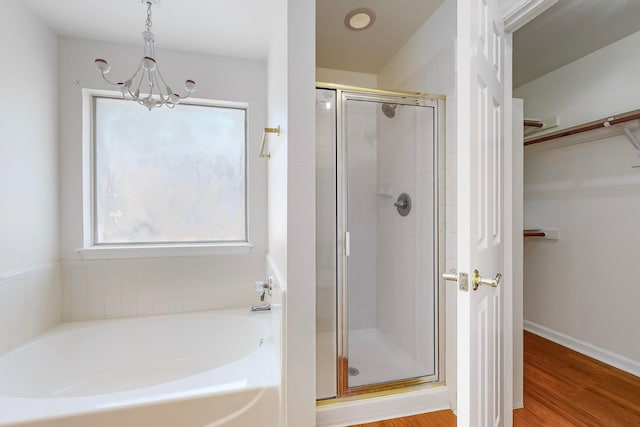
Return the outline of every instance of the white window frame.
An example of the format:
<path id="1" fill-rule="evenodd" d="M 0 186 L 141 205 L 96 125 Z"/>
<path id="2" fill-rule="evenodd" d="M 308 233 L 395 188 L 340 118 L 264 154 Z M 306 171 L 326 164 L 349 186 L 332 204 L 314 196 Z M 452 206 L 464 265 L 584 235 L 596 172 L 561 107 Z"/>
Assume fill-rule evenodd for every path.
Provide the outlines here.
<path id="1" fill-rule="evenodd" d="M 82 170 L 83 192 L 82 196 L 83 212 L 83 247 L 76 250 L 84 259 L 154 258 L 159 257 L 188 256 L 245 254 L 250 253 L 252 248 L 249 219 L 250 205 L 248 174 L 249 142 L 249 129 L 250 111 L 248 103 L 225 101 L 215 101 L 204 99 L 190 99 L 188 104 L 195 105 L 234 108 L 240 108 L 246 110 L 245 151 L 245 215 L 246 241 L 234 242 L 202 242 L 131 244 L 95 244 L 95 176 L 94 172 L 95 160 L 95 98 L 112 98 L 121 99 L 121 94 L 117 92 L 93 89 L 83 89 L 82 116 Z"/>

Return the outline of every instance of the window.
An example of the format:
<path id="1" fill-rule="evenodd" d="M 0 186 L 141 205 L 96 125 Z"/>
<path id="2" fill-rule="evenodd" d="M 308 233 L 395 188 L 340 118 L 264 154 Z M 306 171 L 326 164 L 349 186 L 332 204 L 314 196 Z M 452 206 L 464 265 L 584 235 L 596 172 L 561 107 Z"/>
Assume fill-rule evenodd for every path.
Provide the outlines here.
<path id="1" fill-rule="evenodd" d="M 115 98 L 94 96 L 93 100 L 94 122 L 92 176 L 92 217 L 93 246 L 126 245 L 155 245 L 247 242 L 246 185 L 246 106 L 179 104 L 174 110 L 164 109 L 149 111 L 132 101 Z"/>

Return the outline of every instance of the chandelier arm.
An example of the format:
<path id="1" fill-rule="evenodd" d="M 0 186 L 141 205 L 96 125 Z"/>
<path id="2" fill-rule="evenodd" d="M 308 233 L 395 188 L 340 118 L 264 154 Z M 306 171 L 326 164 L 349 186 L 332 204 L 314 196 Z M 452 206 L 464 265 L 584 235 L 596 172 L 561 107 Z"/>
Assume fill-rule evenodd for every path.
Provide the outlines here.
<path id="1" fill-rule="evenodd" d="M 187 91 L 185 96 L 181 96 L 181 99 L 185 99 L 189 98 L 192 92 Z"/>
<path id="2" fill-rule="evenodd" d="M 134 97 L 134 93 L 131 91 L 131 87 L 134 82 L 135 79 L 139 72 L 142 67 L 142 60 L 141 60 L 137 68 L 133 74 L 127 81 L 129 84 L 127 88 L 128 92 L 130 96 Z M 140 87 L 140 83 L 139 82 L 138 87 L 139 88 Z"/>
<path id="3" fill-rule="evenodd" d="M 106 77 L 105 73 L 101 73 L 103 79 L 108 83 L 113 86 L 119 86 L 118 84 L 111 81 Z"/>
<path id="4" fill-rule="evenodd" d="M 140 77 L 137 84 L 136 89 L 132 95 L 134 98 L 138 98 L 138 96 L 134 94 L 137 92 L 139 95 L 140 88 L 143 82 L 144 76 L 144 72 L 140 72 Z M 140 70 L 141 66 L 140 64 L 140 66 L 136 72 L 136 76 Z M 135 74 L 134 77 L 135 79 Z"/>
<path id="5" fill-rule="evenodd" d="M 135 99 L 135 95 L 134 94 L 131 90 L 131 87 L 127 87 L 127 91 L 129 95 L 131 98 Z"/>
<path id="6" fill-rule="evenodd" d="M 148 81 L 147 85 L 149 89 L 149 95 L 147 96 L 151 97 L 153 94 L 154 85 L 153 82 L 152 72 L 148 70 L 146 70 L 146 76 Z"/>
<path id="7" fill-rule="evenodd" d="M 169 89 L 170 88 L 168 84 L 166 82 L 159 68 L 159 67 L 156 68 L 157 72 L 157 73 L 161 81 L 165 88 Z M 171 93 L 166 94 L 169 96 L 173 94 Z M 168 93 L 168 90 L 167 91 Z"/>
<path id="8" fill-rule="evenodd" d="M 162 94 L 162 87 L 158 83 L 158 79 L 156 71 L 158 71 L 157 66 L 153 71 L 149 71 L 149 78 L 151 83 L 150 86 L 152 88 L 157 88 L 158 92 L 157 96 L 159 100 L 155 102 L 154 107 L 157 108 L 162 107 L 167 101 Z M 153 89 L 148 93 L 150 98 L 153 94 Z"/>
<path id="9" fill-rule="evenodd" d="M 160 83 L 158 80 L 159 70 L 156 67 L 156 71 L 158 71 L 158 73 L 154 73 L 153 75 L 155 84 L 158 89 L 158 95 L 160 99 L 161 104 L 166 104 L 169 99 L 169 95 L 165 96 L 163 96 L 163 89 L 160 85 Z"/>

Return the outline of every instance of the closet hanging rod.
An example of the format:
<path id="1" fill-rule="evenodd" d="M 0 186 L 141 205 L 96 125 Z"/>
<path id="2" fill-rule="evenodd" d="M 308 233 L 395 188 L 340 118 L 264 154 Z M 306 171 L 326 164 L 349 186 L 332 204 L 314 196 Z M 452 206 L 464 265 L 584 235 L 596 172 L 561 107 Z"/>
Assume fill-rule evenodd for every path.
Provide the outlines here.
<path id="1" fill-rule="evenodd" d="M 554 132 L 537 137 L 533 137 L 525 140 L 524 144 L 525 146 L 539 143 L 563 137 L 598 129 L 640 119 L 640 110 L 633 110 L 619 115 L 597 120 L 576 126 L 563 130 Z"/>

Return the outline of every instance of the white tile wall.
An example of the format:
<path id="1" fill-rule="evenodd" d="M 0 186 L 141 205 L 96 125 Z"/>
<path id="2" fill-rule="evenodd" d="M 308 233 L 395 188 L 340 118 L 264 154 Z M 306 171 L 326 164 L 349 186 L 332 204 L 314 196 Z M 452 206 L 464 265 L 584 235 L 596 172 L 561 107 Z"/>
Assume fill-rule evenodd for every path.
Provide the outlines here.
<path id="1" fill-rule="evenodd" d="M 399 347 L 426 367 L 433 366 L 434 342 L 434 307 L 433 228 L 433 146 L 433 124 L 431 110 L 409 106 L 398 106 L 393 120 L 378 113 L 379 147 L 379 164 L 383 181 L 390 185 L 392 198 L 379 198 L 377 206 L 379 221 L 377 232 L 379 257 L 376 265 L 379 278 L 378 295 L 378 328 Z M 412 197 L 412 212 L 406 217 L 400 216 L 393 204 L 399 194 L 405 192 Z"/>
<path id="2" fill-rule="evenodd" d="M 113 318 L 142 316 L 214 309 L 246 307 L 259 302 L 253 284 L 257 280 L 264 280 L 265 262 L 263 253 L 243 256 L 182 257 L 149 259 L 118 260 L 64 261 L 62 265 L 62 321 L 94 320 Z"/>
<path id="3" fill-rule="evenodd" d="M 57 263 L 4 274 L 0 274 L 0 355 L 22 344 L 26 341 L 43 332 L 60 322 L 61 304 L 61 290 L 60 271 Z"/>

